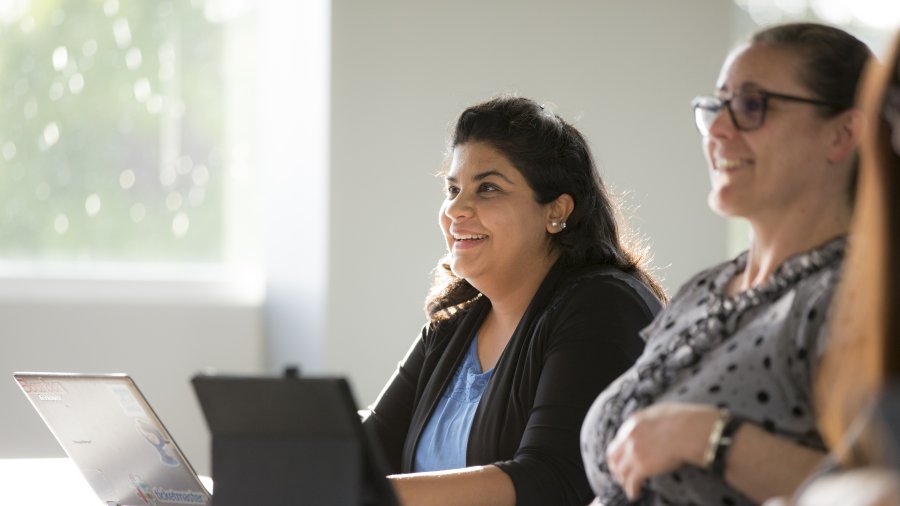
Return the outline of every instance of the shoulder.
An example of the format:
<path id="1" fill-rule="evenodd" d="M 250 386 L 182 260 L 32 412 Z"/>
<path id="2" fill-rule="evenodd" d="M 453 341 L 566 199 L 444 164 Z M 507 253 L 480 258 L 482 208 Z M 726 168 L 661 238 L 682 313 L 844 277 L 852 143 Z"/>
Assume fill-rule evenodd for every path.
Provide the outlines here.
<path id="1" fill-rule="evenodd" d="M 799 337 L 804 334 L 815 333 L 824 326 L 835 294 L 841 279 L 843 260 L 842 251 L 841 254 L 833 256 L 832 260 L 814 272 L 797 280 L 789 290 L 791 295 L 790 312 L 784 316 L 787 323 L 795 325 L 800 332 L 796 333 Z"/>
<path id="2" fill-rule="evenodd" d="M 660 303 L 652 291 L 634 276 L 612 266 L 591 266 L 570 273 L 559 285 L 547 308 L 547 312 L 569 312 L 586 310 L 592 313 L 627 312 L 629 308 L 652 317 L 659 309 Z"/>
<path id="3" fill-rule="evenodd" d="M 672 298 L 670 302 L 674 303 L 681 299 L 688 297 L 699 292 L 706 293 L 710 291 L 715 284 L 723 282 L 722 278 L 726 271 L 731 270 L 736 270 L 738 264 L 746 253 L 743 253 L 736 258 L 722 262 L 701 271 L 696 274 L 683 283 Z"/>
<path id="4" fill-rule="evenodd" d="M 653 338 L 666 339 L 671 335 L 669 329 L 682 328 L 705 316 L 705 309 L 706 302 L 715 293 L 717 285 L 724 282 L 728 271 L 734 271 L 744 254 L 733 259 L 722 262 L 699 272 L 684 282 L 670 299 L 665 309 L 659 313 L 652 323 L 646 328 L 642 330 L 642 335 L 648 342 Z"/>
<path id="5" fill-rule="evenodd" d="M 795 334 L 798 347 L 818 348 L 822 343 L 817 342 L 825 337 L 825 329 L 827 325 L 832 303 L 841 278 L 840 263 L 821 270 L 813 275 L 802 280 L 793 288 L 794 294 L 792 307 L 788 319 L 796 328 Z"/>
<path id="6" fill-rule="evenodd" d="M 797 256 L 786 262 L 780 270 L 784 270 L 783 276 L 789 276 L 792 270 L 797 271 L 815 268 L 814 272 L 800 278 L 791 289 L 794 293 L 794 307 L 804 307 L 811 310 L 816 309 L 824 311 L 828 309 L 841 278 L 846 242 L 846 237 L 841 237 L 830 241 L 820 247 Z"/>

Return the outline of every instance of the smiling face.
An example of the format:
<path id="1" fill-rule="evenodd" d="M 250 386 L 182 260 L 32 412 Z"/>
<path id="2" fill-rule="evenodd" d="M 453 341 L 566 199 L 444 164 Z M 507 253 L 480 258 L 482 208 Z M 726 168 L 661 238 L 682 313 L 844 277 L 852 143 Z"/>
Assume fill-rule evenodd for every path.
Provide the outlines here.
<path id="1" fill-rule="evenodd" d="M 446 176 L 446 198 L 440 210 L 439 220 L 450 255 L 450 266 L 454 274 L 465 279 L 483 293 L 486 287 L 498 286 L 506 289 L 518 279 L 536 271 L 543 274 L 555 258 L 550 249 L 550 233 L 558 231 L 553 228 L 552 204 L 542 205 L 537 202 L 533 191 L 522 174 L 498 151 L 487 144 L 475 142 L 458 145 L 453 151 L 450 166 Z"/>
<path id="2" fill-rule="evenodd" d="M 723 108 L 710 128 L 709 135 L 703 139 L 712 187 L 708 202 L 712 209 L 723 215 L 745 217 L 752 221 L 777 219 L 785 213 L 817 207 L 811 203 L 840 193 L 846 182 L 829 170 L 828 148 L 833 136 L 835 120 L 821 117 L 821 108 L 810 104 L 772 98 L 768 100 L 763 126 L 751 131 L 740 131 L 736 129 L 728 112 Z M 817 98 L 800 82 L 798 74 L 803 61 L 796 52 L 762 44 L 755 44 L 736 50 L 724 64 L 717 85 L 719 96 L 725 99 L 740 91 L 759 90 L 808 98 Z"/>

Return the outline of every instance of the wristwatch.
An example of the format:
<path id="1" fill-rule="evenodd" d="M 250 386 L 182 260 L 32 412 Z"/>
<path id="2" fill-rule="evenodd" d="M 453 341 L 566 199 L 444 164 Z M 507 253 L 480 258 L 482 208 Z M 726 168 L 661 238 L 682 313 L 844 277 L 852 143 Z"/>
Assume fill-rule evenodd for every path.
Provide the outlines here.
<path id="1" fill-rule="evenodd" d="M 714 424 L 710 433 L 704 458 L 704 467 L 717 476 L 724 476 L 725 466 L 728 453 L 732 445 L 735 433 L 745 421 L 742 417 L 736 416 L 726 409 L 720 409 L 718 418 Z"/>

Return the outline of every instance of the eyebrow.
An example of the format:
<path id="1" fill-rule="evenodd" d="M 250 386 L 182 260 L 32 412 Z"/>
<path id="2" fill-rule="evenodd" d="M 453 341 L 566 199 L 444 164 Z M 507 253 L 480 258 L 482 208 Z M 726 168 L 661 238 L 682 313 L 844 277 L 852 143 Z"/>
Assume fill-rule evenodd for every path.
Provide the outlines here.
<path id="1" fill-rule="evenodd" d="M 742 83 L 736 89 L 732 91 L 732 94 L 737 91 L 750 90 L 761 90 L 763 89 L 757 82 L 753 81 L 746 81 Z M 724 84 L 718 88 L 717 91 L 722 92 L 728 91 L 727 86 Z"/>
<path id="2" fill-rule="evenodd" d="M 495 170 L 490 170 L 479 173 L 472 177 L 472 181 L 480 181 L 485 179 L 491 176 L 495 176 L 499 177 L 507 182 L 512 185 L 515 185 L 515 183 L 499 171 Z M 444 179 L 449 182 L 458 182 L 457 178 L 452 176 L 448 176 Z"/>

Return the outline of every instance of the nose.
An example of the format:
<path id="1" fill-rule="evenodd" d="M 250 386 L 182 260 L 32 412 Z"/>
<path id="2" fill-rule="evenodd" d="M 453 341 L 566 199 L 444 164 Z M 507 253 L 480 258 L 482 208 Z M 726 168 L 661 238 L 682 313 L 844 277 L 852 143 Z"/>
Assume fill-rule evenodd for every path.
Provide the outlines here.
<path id="1" fill-rule="evenodd" d="M 471 200 L 465 192 L 460 192 L 452 199 L 447 199 L 443 207 L 443 214 L 447 217 L 454 221 L 470 217 L 473 213 L 473 208 Z"/>
<path id="2" fill-rule="evenodd" d="M 724 138 L 732 136 L 737 130 L 732 118 L 730 111 L 727 106 L 722 106 L 709 126 L 709 136 L 716 138 Z"/>

